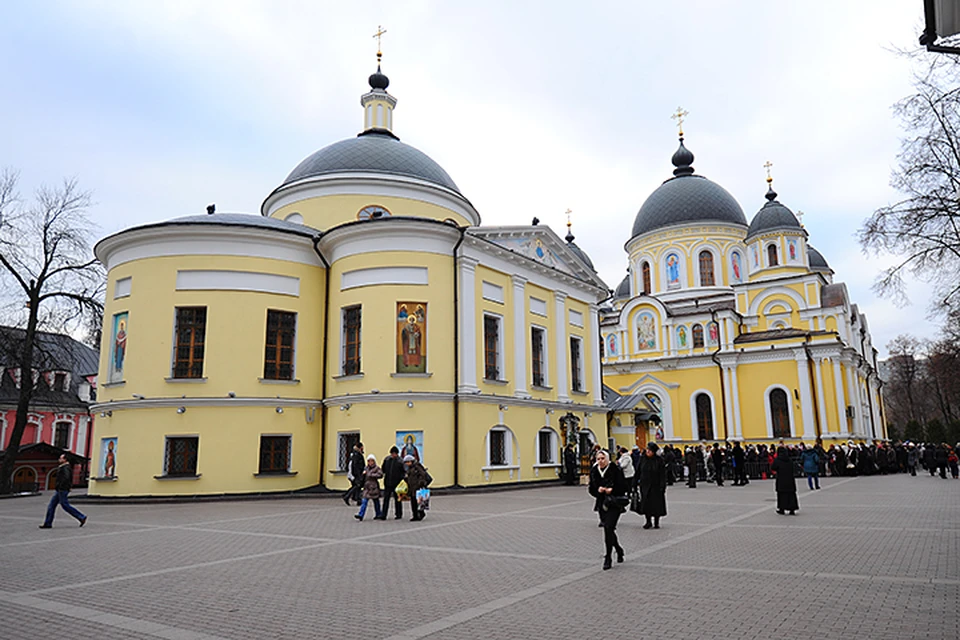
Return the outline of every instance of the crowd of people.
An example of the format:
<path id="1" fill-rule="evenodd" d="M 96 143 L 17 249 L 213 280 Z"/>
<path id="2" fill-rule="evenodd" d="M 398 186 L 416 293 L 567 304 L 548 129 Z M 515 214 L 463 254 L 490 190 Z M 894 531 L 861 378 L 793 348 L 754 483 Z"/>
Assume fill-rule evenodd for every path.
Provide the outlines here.
<path id="1" fill-rule="evenodd" d="M 392 499 L 395 505 L 395 519 L 403 519 L 403 501 L 409 500 L 412 513 L 411 521 L 421 521 L 425 518 L 424 502 L 417 497 L 420 490 L 425 489 L 431 484 L 432 478 L 420 462 L 412 455 L 406 455 L 401 459 L 399 449 L 393 445 L 381 465 L 377 464 L 376 455 L 370 454 L 364 457 L 364 447 L 362 443 L 357 443 L 351 452 L 347 468 L 347 476 L 351 483 L 350 487 L 342 496 L 343 502 L 349 506 L 352 501 L 359 505 L 359 512 L 353 517 L 362 522 L 371 501 L 375 511 L 374 520 L 386 520 Z M 381 509 L 381 497 L 385 499 Z M 382 490 L 380 484 L 381 478 L 383 482 Z"/>

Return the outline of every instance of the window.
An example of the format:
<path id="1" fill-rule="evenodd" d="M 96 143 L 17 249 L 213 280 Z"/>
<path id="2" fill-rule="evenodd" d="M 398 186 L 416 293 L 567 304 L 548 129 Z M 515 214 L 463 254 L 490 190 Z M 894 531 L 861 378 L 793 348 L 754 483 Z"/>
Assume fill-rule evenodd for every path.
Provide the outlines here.
<path id="1" fill-rule="evenodd" d="M 531 332 L 532 364 L 532 385 L 542 387 L 546 386 L 545 369 L 545 352 L 544 348 L 545 338 L 545 330 L 538 327 L 532 327 Z"/>
<path id="2" fill-rule="evenodd" d="M 775 388 L 769 393 L 770 415 L 772 420 L 773 434 L 773 438 L 787 438 L 791 437 L 787 394 L 783 389 Z"/>
<path id="3" fill-rule="evenodd" d="M 713 254 L 705 250 L 700 252 L 699 257 L 699 262 L 700 282 L 701 286 L 711 286 L 715 285 L 714 265 Z"/>
<path id="4" fill-rule="evenodd" d="M 642 277 L 642 293 L 647 294 L 651 294 L 651 277 L 650 266 L 649 262 L 643 262 L 641 267 Z"/>
<path id="5" fill-rule="evenodd" d="M 778 255 L 777 246 L 774 244 L 769 244 L 767 248 L 768 266 L 778 266 Z"/>
<path id="6" fill-rule="evenodd" d="M 360 432 L 342 432 L 338 434 L 338 470 L 343 471 L 347 471 L 349 466 L 350 455 L 353 450 L 354 446 L 360 443 Z"/>
<path id="7" fill-rule="evenodd" d="M 263 378 L 270 380 L 293 380 L 294 372 L 293 365 L 294 343 L 296 324 L 296 314 L 291 312 L 268 310 L 265 346 L 264 371 Z"/>
<path id="8" fill-rule="evenodd" d="M 70 430 L 72 425 L 69 423 L 57 423 L 55 429 L 54 442 L 54 446 L 61 449 L 68 449 Z"/>
<path id="9" fill-rule="evenodd" d="M 501 379 L 500 374 L 500 317 L 484 314 L 484 379 L 497 381 Z"/>
<path id="10" fill-rule="evenodd" d="M 196 476 L 199 438 L 195 437 L 167 437 L 166 446 L 164 466 L 166 476 Z"/>
<path id="11" fill-rule="evenodd" d="M 176 340 L 173 378 L 202 378 L 205 340 L 205 331 L 207 311 L 206 307 L 181 307 L 176 309 Z"/>
<path id="12" fill-rule="evenodd" d="M 343 339 L 342 375 L 356 375 L 361 373 L 361 305 L 357 305 L 342 309 Z"/>
<path id="13" fill-rule="evenodd" d="M 694 348 L 700 348 L 704 347 L 704 337 L 703 328 L 701 324 L 697 324 L 692 327 L 693 345 Z"/>
<path id="14" fill-rule="evenodd" d="M 713 425 L 711 401 L 709 395 L 702 393 L 697 395 L 695 399 L 696 415 L 696 419 L 698 430 L 698 438 L 702 441 L 713 439 Z"/>
<path id="15" fill-rule="evenodd" d="M 390 212 L 385 208 L 378 205 L 370 205 L 360 210 L 357 215 L 358 220 L 371 220 L 391 216 Z"/>
<path id="16" fill-rule="evenodd" d="M 494 429 L 489 432 L 489 462 L 490 466 L 507 466 L 506 431 L 498 429 Z"/>
<path id="17" fill-rule="evenodd" d="M 260 447 L 260 454 L 259 473 L 268 473 L 289 472 L 290 465 L 291 441 L 291 436 L 261 436 Z"/>
<path id="18" fill-rule="evenodd" d="M 557 463 L 556 441 L 557 443 L 556 432 L 549 428 L 544 428 L 539 431 L 538 436 L 538 458 L 539 464 L 553 464 Z"/>
<path id="19" fill-rule="evenodd" d="M 582 392 L 584 390 L 583 383 L 582 340 L 577 337 L 570 337 L 570 344 L 571 380 L 571 386 L 574 391 Z"/>
<path id="20" fill-rule="evenodd" d="M 57 372 L 54 374 L 53 385 L 53 391 L 67 392 L 67 374 L 63 372 Z"/>

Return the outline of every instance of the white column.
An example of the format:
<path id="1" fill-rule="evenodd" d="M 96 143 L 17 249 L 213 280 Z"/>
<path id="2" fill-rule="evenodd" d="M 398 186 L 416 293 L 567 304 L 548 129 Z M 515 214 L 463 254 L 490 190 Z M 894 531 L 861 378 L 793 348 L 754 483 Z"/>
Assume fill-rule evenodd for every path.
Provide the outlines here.
<path id="1" fill-rule="evenodd" d="M 843 386 L 842 370 L 841 363 L 839 358 L 834 358 L 834 373 L 838 420 L 838 429 L 841 434 L 845 433 L 847 424 L 846 415 L 846 405 Z"/>
<path id="2" fill-rule="evenodd" d="M 585 345 L 583 358 L 586 358 L 589 353 L 592 366 L 592 375 L 593 401 L 594 405 L 602 405 L 602 388 L 601 365 L 599 355 L 599 308 L 594 304 L 589 304 L 589 328 L 590 344 Z"/>
<path id="3" fill-rule="evenodd" d="M 795 357 L 797 362 L 799 386 L 803 425 L 802 430 L 802 435 L 815 434 L 812 394 L 810 383 L 809 371 L 809 367 L 805 352 L 801 349 L 796 352 Z M 801 435 L 798 430 L 797 436 Z"/>
<path id="4" fill-rule="evenodd" d="M 84 416 L 79 418 L 79 425 L 77 428 L 76 446 L 74 450 L 78 455 L 84 455 L 86 446 L 86 441 L 87 433 L 91 419 L 90 417 Z"/>
<path id="5" fill-rule="evenodd" d="M 476 324 L 477 320 L 475 274 L 475 268 L 479 261 L 464 256 L 460 258 L 460 336 L 460 391 L 471 392 L 477 392 L 477 345 Z"/>
<path id="6" fill-rule="evenodd" d="M 854 407 L 854 415 L 851 426 L 847 431 L 855 434 L 859 432 L 860 410 L 857 405 L 856 396 L 856 388 L 854 380 L 854 369 L 851 362 L 844 367 L 846 371 L 847 391 L 847 396 L 851 405 Z"/>
<path id="7" fill-rule="evenodd" d="M 736 364 L 730 368 L 731 380 L 731 393 L 733 400 L 733 411 L 735 430 L 735 437 L 741 440 L 743 439 L 740 408 L 739 397 L 739 391 Z"/>
<path id="8" fill-rule="evenodd" d="M 556 355 L 555 359 L 557 371 L 556 384 L 558 400 L 563 401 L 569 400 L 567 380 L 567 369 L 568 363 L 567 350 L 568 330 L 567 332 L 568 320 L 566 312 L 565 301 L 567 297 L 567 293 L 556 291 L 554 295 L 555 299 L 555 313 Z"/>
<path id="9" fill-rule="evenodd" d="M 527 394 L 527 369 L 526 365 L 527 341 L 526 303 L 525 288 L 528 279 L 518 275 L 512 275 L 513 289 L 514 359 L 514 396 L 524 398 Z"/>
<path id="10" fill-rule="evenodd" d="M 730 371 L 728 367 L 723 366 L 722 370 L 724 393 L 724 416 L 726 427 L 726 438 L 731 438 L 731 429 L 733 432 L 732 436 L 736 438 L 736 430 L 732 414 L 732 405 L 731 388 Z M 720 337 L 718 334 L 718 343 Z"/>
<path id="11" fill-rule="evenodd" d="M 814 358 L 814 368 L 817 391 L 817 400 L 819 420 L 822 432 L 827 428 L 826 405 L 823 385 L 822 370 L 821 364 L 822 358 Z"/>

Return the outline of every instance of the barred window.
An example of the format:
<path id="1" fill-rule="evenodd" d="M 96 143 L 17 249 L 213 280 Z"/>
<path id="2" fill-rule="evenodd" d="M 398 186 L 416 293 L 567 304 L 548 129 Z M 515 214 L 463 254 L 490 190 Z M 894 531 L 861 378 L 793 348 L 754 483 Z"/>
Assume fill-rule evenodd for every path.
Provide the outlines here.
<path id="1" fill-rule="evenodd" d="M 700 348 L 704 347 L 704 337 L 703 326 L 699 324 L 694 325 L 692 330 L 693 344 L 693 348 Z"/>
<path id="2" fill-rule="evenodd" d="M 534 326 L 531 331 L 532 365 L 532 385 L 541 387 L 545 386 L 545 374 L 544 341 L 545 330 Z"/>
<path id="3" fill-rule="evenodd" d="M 172 476 L 196 476 L 199 437 L 168 437 L 166 441 L 165 462 L 164 460 L 165 475 Z"/>
<path id="4" fill-rule="evenodd" d="M 556 457 L 555 433 L 552 429 L 544 428 L 539 431 L 538 436 L 538 459 L 540 464 L 552 464 L 557 462 Z"/>
<path id="5" fill-rule="evenodd" d="M 291 436 L 261 436 L 260 447 L 260 458 L 259 473 L 282 472 L 286 472 L 290 470 L 291 443 Z"/>
<path id="6" fill-rule="evenodd" d="M 343 471 L 347 471 L 349 467 L 350 454 L 353 450 L 354 446 L 360 442 L 360 432 L 342 432 L 338 434 L 338 470 Z"/>
<path id="7" fill-rule="evenodd" d="M 206 307 L 178 307 L 176 311 L 176 340 L 173 378 L 203 378 L 203 373 L 206 317 L 207 311 Z"/>
<path id="8" fill-rule="evenodd" d="M 570 337 L 570 344 L 571 378 L 571 386 L 574 391 L 582 392 L 584 390 L 583 381 L 582 352 L 582 342 L 580 338 L 574 337 Z"/>
<path id="9" fill-rule="evenodd" d="M 700 252 L 699 257 L 699 262 L 700 282 L 701 286 L 711 286 L 715 285 L 714 265 L 713 254 L 705 250 Z"/>
<path id="10" fill-rule="evenodd" d="M 342 375 L 355 375 L 361 373 L 361 305 L 343 308 L 343 356 Z"/>
<path id="11" fill-rule="evenodd" d="M 507 465 L 506 445 L 506 432 L 502 430 L 491 430 L 489 433 L 489 458 L 491 466 L 503 466 Z"/>
<path id="12" fill-rule="evenodd" d="M 484 315 L 484 378 L 488 380 L 501 380 L 500 367 L 500 318 L 490 315 Z"/>
<path id="13" fill-rule="evenodd" d="M 268 309 L 265 348 L 264 371 L 263 378 L 269 380 L 293 380 L 294 372 L 293 364 L 296 323 L 296 313 Z"/>

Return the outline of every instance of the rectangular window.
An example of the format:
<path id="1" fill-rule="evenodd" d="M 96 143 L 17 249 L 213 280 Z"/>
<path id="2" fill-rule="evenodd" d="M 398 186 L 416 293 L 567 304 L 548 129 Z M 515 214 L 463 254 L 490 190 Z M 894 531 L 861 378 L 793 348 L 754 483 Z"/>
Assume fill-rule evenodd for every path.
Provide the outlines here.
<path id="1" fill-rule="evenodd" d="M 577 337 L 570 337 L 570 344 L 571 381 L 571 386 L 574 391 L 582 392 L 584 390 L 583 383 L 582 356 L 582 340 Z"/>
<path id="2" fill-rule="evenodd" d="M 67 392 L 67 374 L 65 373 L 59 372 L 54 374 L 53 391 Z"/>
<path id="3" fill-rule="evenodd" d="M 198 437 L 167 437 L 164 468 L 166 476 L 197 476 Z"/>
<path id="4" fill-rule="evenodd" d="M 490 439 L 489 443 L 490 449 L 490 466 L 504 466 L 507 464 L 506 455 L 506 432 L 501 430 L 491 430 L 489 433 Z"/>
<path id="5" fill-rule="evenodd" d="M 350 455 L 353 450 L 354 446 L 360 442 L 360 436 L 359 432 L 342 432 L 338 434 L 338 470 L 343 471 L 347 471 L 349 465 Z"/>
<path id="6" fill-rule="evenodd" d="M 553 433 L 549 430 L 544 429 L 539 432 L 538 441 L 539 456 L 538 457 L 540 464 L 552 464 L 555 462 L 554 457 L 554 444 Z"/>
<path id="7" fill-rule="evenodd" d="M 203 378 L 203 369 L 206 319 L 207 311 L 206 307 L 177 307 L 176 312 L 176 342 L 174 354 L 173 378 Z"/>
<path id="8" fill-rule="evenodd" d="M 294 374 L 293 360 L 297 313 L 273 310 L 268 310 L 265 346 L 264 371 L 263 378 L 269 380 L 293 380 Z"/>
<path id="9" fill-rule="evenodd" d="M 501 380 L 500 367 L 500 318 L 490 315 L 484 315 L 484 361 L 485 367 L 484 374 L 484 378 L 488 380 Z"/>
<path id="10" fill-rule="evenodd" d="M 343 317 L 343 352 L 342 375 L 355 375 L 361 373 L 361 305 L 345 307 L 342 311 Z"/>
<path id="11" fill-rule="evenodd" d="M 284 472 L 289 472 L 290 468 L 291 436 L 261 436 L 260 447 L 260 456 L 259 473 Z"/>
<path id="12" fill-rule="evenodd" d="M 67 449 L 69 444 L 69 439 L 71 424 L 69 423 L 57 423 L 55 430 L 54 446 L 61 449 Z"/>
<path id="13" fill-rule="evenodd" d="M 532 327 L 531 332 L 532 362 L 532 385 L 542 387 L 546 385 L 545 369 L 545 330 L 538 327 Z"/>

